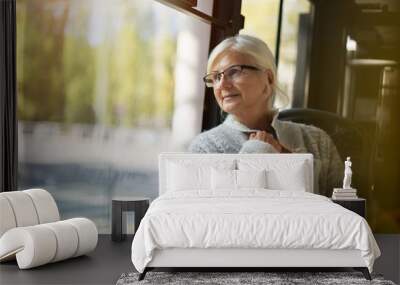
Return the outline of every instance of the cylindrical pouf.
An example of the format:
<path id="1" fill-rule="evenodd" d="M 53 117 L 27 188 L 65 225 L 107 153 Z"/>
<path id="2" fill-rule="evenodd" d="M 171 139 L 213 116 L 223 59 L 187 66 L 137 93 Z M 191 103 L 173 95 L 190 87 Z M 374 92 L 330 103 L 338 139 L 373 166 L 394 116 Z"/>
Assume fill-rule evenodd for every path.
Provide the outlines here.
<path id="1" fill-rule="evenodd" d="M 98 232 L 95 224 L 91 220 L 84 218 L 72 218 L 74 219 L 65 220 L 65 222 L 70 223 L 76 230 L 78 234 L 79 243 L 78 248 L 74 256 L 74 257 L 85 254 L 95 249 L 97 244 L 98 238 Z"/>
<path id="2" fill-rule="evenodd" d="M 32 200 L 36 209 L 37 215 L 38 215 L 39 223 L 40 224 L 55 222 L 60 220 L 59 212 L 56 204 L 51 194 L 47 191 L 43 189 L 28 189 L 21 192 L 28 194 Z"/>
<path id="3" fill-rule="evenodd" d="M 37 226 L 21 227 L 15 228 L 8 231 L 0 238 L 0 255 L 6 256 L 16 254 L 17 263 L 20 269 L 26 269 L 42 265 L 51 262 L 56 254 L 57 244 L 56 237 L 53 231 L 50 229 L 41 225 L 35 225 Z"/>
<path id="4" fill-rule="evenodd" d="M 6 232 L 10 229 L 15 228 L 16 226 L 16 222 L 13 210 L 10 203 L 7 198 L 5 198 L 0 192 L 0 238 Z"/>
<path id="5" fill-rule="evenodd" d="M 91 220 L 84 218 L 75 218 L 63 221 L 26 227 L 19 227 L 8 230 L 0 239 L 0 260 L 8 260 L 16 255 L 17 262 L 20 269 L 27 269 L 45 264 L 83 255 L 95 249 L 98 239 L 98 232 L 96 226 Z"/>
<path id="6" fill-rule="evenodd" d="M 55 255 L 51 262 L 55 262 L 73 257 L 76 252 L 78 248 L 78 244 L 79 240 L 77 231 L 71 224 L 64 221 L 59 221 L 53 223 L 43 224 L 42 226 L 46 227 L 52 230 L 56 236 L 57 246 L 56 254 Z"/>

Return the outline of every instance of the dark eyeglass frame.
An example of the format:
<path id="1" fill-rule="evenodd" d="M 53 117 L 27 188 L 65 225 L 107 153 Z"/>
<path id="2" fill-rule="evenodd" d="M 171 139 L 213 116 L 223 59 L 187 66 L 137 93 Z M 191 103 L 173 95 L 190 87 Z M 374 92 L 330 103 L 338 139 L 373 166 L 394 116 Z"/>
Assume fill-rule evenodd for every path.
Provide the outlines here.
<path id="1" fill-rule="evenodd" d="M 240 73 L 244 70 L 242 69 L 247 69 L 261 71 L 261 69 L 255 66 L 249 65 L 233 65 L 220 72 L 212 72 L 203 77 L 203 80 L 207 87 L 214 87 L 214 83 L 207 78 L 211 76 L 211 75 L 215 76 L 216 75 L 220 82 L 221 75 L 224 75 L 225 77 L 225 72 L 230 69 L 235 67 L 239 67 L 241 68 Z"/>

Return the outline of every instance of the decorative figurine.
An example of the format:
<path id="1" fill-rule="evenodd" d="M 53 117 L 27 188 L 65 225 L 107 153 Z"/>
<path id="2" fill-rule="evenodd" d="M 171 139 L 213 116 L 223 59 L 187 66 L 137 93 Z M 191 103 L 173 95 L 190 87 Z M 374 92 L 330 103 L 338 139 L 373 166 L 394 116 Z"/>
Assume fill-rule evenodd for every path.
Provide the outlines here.
<path id="1" fill-rule="evenodd" d="M 345 162 L 344 178 L 343 183 L 343 189 L 352 189 L 351 185 L 352 173 L 352 168 L 351 170 L 352 163 L 349 156 L 348 158 L 347 156 L 347 160 Z"/>
<path id="2" fill-rule="evenodd" d="M 334 190 L 332 194 L 332 199 L 337 200 L 348 200 L 357 199 L 357 189 L 351 187 L 352 173 L 352 168 L 351 170 L 352 163 L 349 156 L 346 160 L 345 163 L 345 168 L 344 172 L 343 187 L 341 188 L 334 188 Z"/>

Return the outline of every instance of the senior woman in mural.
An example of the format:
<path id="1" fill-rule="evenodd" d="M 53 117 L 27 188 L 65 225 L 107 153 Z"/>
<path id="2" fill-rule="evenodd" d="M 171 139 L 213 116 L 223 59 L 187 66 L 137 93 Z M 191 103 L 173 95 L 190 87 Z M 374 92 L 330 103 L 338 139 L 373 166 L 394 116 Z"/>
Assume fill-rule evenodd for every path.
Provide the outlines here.
<path id="1" fill-rule="evenodd" d="M 189 147 L 189 152 L 200 153 L 312 153 L 314 157 L 314 173 L 316 177 L 315 192 L 330 197 L 333 187 L 338 187 L 342 178 L 341 161 L 335 146 L 329 136 L 322 130 L 313 126 L 278 120 L 278 111 L 272 107 L 274 95 L 278 95 L 276 68 L 272 54 L 266 43 L 255 37 L 244 35 L 238 35 L 226 39 L 216 46 L 209 56 L 207 74 L 204 78 L 206 85 L 213 88 L 215 97 L 221 109 L 229 115 L 221 125 L 200 134 L 194 139 Z"/>

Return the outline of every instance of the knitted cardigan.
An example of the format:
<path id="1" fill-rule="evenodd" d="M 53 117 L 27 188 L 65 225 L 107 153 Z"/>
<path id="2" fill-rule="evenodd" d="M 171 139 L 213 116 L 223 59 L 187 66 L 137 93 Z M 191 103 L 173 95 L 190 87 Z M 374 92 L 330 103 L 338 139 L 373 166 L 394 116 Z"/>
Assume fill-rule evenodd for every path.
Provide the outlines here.
<path id="1" fill-rule="evenodd" d="M 271 124 L 276 133 L 277 138 L 282 145 L 293 153 L 311 153 L 314 157 L 314 192 L 326 196 L 331 196 L 334 187 L 340 187 L 343 172 L 343 168 L 340 157 L 333 142 L 327 133 L 320 129 L 314 126 L 279 120 L 276 113 Z M 220 125 L 202 133 L 195 137 L 189 147 L 189 151 L 195 153 L 276 153 L 277 151 L 268 143 L 258 140 L 248 140 L 249 134 L 256 131 L 251 129 L 237 121 L 232 115 L 228 115 L 225 121 Z"/>

